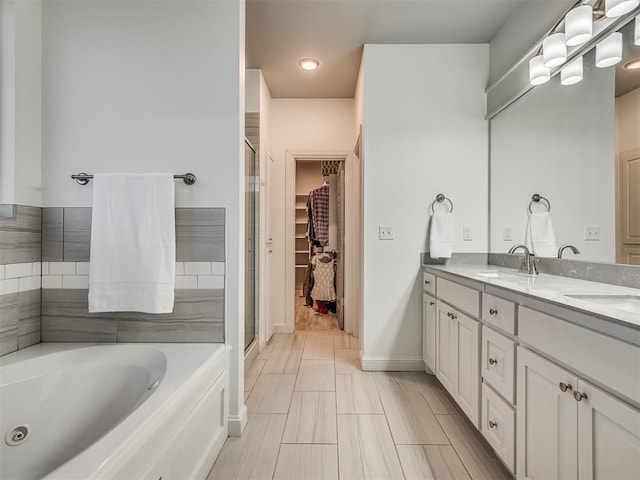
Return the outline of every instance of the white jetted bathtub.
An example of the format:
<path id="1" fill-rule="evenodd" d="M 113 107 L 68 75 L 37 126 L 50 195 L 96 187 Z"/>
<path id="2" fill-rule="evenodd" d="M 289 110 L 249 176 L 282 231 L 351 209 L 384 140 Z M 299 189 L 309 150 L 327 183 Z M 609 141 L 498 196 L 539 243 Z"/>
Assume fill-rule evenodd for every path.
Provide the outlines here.
<path id="1" fill-rule="evenodd" d="M 229 347 L 219 344 L 125 344 L 93 345 L 44 343 L 0 357 L 0 479 L 122 479 L 149 478 L 158 480 L 205 478 L 227 437 Z"/>

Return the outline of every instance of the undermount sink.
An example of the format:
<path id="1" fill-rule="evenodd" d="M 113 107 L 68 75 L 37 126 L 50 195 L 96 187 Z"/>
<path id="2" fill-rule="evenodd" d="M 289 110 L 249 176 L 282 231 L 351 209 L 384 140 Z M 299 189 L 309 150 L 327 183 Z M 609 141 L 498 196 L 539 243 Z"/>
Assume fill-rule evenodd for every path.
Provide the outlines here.
<path id="1" fill-rule="evenodd" d="M 513 272 L 509 272 L 498 270 L 497 271 L 475 272 L 475 276 L 476 275 L 488 278 L 521 278 L 519 277 L 533 278 L 535 275 L 525 273 Z"/>
<path id="2" fill-rule="evenodd" d="M 569 294 L 564 296 L 566 297 L 590 303 L 625 311 L 627 312 L 640 314 L 640 295 L 619 295 L 613 294 L 609 295 L 603 294 Z"/>

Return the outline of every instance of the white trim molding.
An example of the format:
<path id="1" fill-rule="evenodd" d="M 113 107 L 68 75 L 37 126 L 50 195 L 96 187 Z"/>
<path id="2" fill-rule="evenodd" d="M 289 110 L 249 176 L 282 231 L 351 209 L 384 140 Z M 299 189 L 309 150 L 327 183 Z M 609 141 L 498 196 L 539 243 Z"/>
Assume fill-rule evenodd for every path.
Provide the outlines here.
<path id="1" fill-rule="evenodd" d="M 241 409 L 238 415 L 229 415 L 228 420 L 228 435 L 231 437 L 238 437 L 242 436 L 242 434 L 247 424 L 248 416 L 247 406 L 243 404 Z"/>
<path id="2" fill-rule="evenodd" d="M 362 371 L 425 371 L 425 367 L 422 358 L 393 359 L 381 357 L 361 357 Z"/>

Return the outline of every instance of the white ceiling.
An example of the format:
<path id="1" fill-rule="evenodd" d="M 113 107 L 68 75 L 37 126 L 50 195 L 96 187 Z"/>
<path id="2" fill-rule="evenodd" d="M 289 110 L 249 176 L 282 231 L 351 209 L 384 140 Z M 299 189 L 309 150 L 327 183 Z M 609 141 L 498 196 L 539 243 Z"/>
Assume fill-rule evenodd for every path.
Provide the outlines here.
<path id="1" fill-rule="evenodd" d="M 505 22 L 525 0 L 246 0 L 246 67 L 261 69 L 273 97 L 306 98 L 353 98 L 363 44 L 489 43 Z M 322 65 L 318 70 L 311 72 L 304 71 L 298 67 L 297 60 L 308 56 L 318 58 Z"/>

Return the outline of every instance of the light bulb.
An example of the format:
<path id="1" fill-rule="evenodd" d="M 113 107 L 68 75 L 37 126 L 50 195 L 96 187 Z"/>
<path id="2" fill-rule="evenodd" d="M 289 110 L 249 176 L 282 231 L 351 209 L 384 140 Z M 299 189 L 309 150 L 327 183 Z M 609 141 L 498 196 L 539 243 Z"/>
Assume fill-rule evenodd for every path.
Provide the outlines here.
<path id="1" fill-rule="evenodd" d="M 550 69 L 544 66 L 543 59 L 543 55 L 539 55 L 532 58 L 529 62 L 529 70 L 530 84 L 534 86 L 540 85 L 546 83 L 550 78 Z"/>
<path id="2" fill-rule="evenodd" d="M 593 23 L 592 19 L 593 11 L 591 5 L 583 5 L 569 11 L 565 18 L 565 41 L 567 46 L 575 46 L 580 45 L 589 40 L 592 36 Z"/>
<path id="3" fill-rule="evenodd" d="M 566 60 L 567 52 L 564 33 L 556 33 L 549 36 L 543 40 L 543 54 L 544 66 L 548 68 L 552 68 L 563 64 Z"/>
<path id="4" fill-rule="evenodd" d="M 605 13 L 606 17 L 612 18 L 621 16 L 631 11 L 635 8 L 640 4 L 640 0 L 606 0 L 605 5 Z"/>
<path id="5" fill-rule="evenodd" d="M 577 58 L 565 66 L 561 71 L 561 85 L 571 85 L 575 84 L 579 82 L 583 79 L 583 56 Z"/>
<path id="6" fill-rule="evenodd" d="M 596 66 L 600 68 L 605 68 L 616 64 L 621 61 L 622 55 L 622 32 L 614 32 L 600 42 L 596 47 Z"/>

